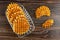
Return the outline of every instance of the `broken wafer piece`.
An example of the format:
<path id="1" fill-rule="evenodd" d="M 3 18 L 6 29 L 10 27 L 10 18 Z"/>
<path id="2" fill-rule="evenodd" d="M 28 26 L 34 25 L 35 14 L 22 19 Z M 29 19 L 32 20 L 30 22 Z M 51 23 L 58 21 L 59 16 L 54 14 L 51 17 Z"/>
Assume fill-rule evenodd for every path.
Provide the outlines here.
<path id="1" fill-rule="evenodd" d="M 54 24 L 54 20 L 53 19 L 49 19 L 45 21 L 42 25 L 43 28 L 49 28 Z"/>
<path id="2" fill-rule="evenodd" d="M 41 7 L 37 8 L 35 13 L 36 17 L 37 18 L 41 18 L 43 16 L 50 16 L 51 13 L 49 8 L 46 6 L 39 6 Z"/>
<path id="3" fill-rule="evenodd" d="M 8 5 L 7 10 L 6 10 L 6 15 L 9 22 L 12 25 L 12 28 L 15 33 L 19 35 L 24 35 L 25 33 L 28 33 L 29 30 L 30 30 L 30 23 L 32 24 L 32 29 L 33 29 L 34 25 L 33 25 L 32 19 L 30 18 L 30 16 L 27 15 L 30 18 L 30 23 L 29 23 L 28 18 L 26 17 L 26 13 L 24 12 L 27 10 L 23 11 L 23 9 L 21 8 L 21 6 L 18 4 L 17 3 L 12 3 Z M 32 31 L 33 31 L 33 30 Z"/>

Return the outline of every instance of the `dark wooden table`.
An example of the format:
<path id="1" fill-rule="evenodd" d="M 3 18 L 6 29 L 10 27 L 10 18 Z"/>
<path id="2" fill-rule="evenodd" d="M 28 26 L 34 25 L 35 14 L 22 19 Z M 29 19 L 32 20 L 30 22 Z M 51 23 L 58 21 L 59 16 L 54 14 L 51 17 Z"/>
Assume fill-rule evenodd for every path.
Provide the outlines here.
<path id="1" fill-rule="evenodd" d="M 10 1 L 0 1 L 0 40 L 60 40 L 60 18 L 59 20 L 60 16 L 60 1 L 55 2 L 57 1 L 38 1 L 34 0 L 36 1 L 32 0 L 34 1 L 30 0 L 31 1 L 25 0 L 27 1 L 21 0 L 22 1 L 17 0 L 17 2 L 22 4 L 26 9 L 29 13 L 33 20 L 36 27 L 34 31 L 35 32 L 33 32 L 29 35 L 25 36 L 27 37 L 22 38 L 18 38 L 16 34 L 14 33 L 13 32 L 10 25 L 9 24 L 6 18 L 5 13 L 6 8 L 9 2 Z M 42 6 L 40 5 L 45 5 L 49 7 L 51 11 L 51 17 L 43 17 L 40 19 L 39 20 L 35 18 L 35 11 L 37 7 Z M 41 24 L 46 20 L 50 18 L 53 18 L 55 21 L 54 26 L 53 24 L 53 28 L 52 26 L 51 28 L 46 30 L 41 28 Z M 15 2 L 16 2 L 16 1 L 15 0 Z"/>

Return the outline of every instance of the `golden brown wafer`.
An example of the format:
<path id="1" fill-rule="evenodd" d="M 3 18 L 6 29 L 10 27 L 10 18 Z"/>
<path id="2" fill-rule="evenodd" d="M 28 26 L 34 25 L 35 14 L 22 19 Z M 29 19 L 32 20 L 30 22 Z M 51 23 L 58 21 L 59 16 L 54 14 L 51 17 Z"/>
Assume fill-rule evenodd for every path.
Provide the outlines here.
<path id="1" fill-rule="evenodd" d="M 35 14 L 36 14 L 36 18 L 41 18 L 43 16 L 50 16 L 50 9 L 46 6 L 42 6 L 38 8 L 37 7 Z"/>
<path id="2" fill-rule="evenodd" d="M 12 28 L 15 33 L 21 35 L 25 34 L 29 29 L 30 27 L 30 25 L 28 21 L 22 8 L 16 3 L 12 3 L 8 5 L 10 6 L 7 7 L 6 15 L 12 25 Z"/>

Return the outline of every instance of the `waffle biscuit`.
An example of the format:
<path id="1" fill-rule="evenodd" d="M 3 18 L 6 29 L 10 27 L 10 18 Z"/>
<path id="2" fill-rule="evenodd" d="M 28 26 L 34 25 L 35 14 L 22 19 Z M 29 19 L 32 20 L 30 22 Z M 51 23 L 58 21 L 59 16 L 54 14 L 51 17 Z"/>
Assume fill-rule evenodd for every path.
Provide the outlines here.
<path id="1" fill-rule="evenodd" d="M 45 21 L 42 25 L 43 28 L 49 28 L 53 25 L 54 21 L 53 19 L 49 19 Z"/>
<path id="2" fill-rule="evenodd" d="M 36 14 L 36 18 L 41 18 L 43 16 L 50 16 L 50 9 L 46 6 L 42 6 L 38 8 L 37 9 L 35 13 Z"/>
<path id="3" fill-rule="evenodd" d="M 8 5 L 10 6 L 7 7 L 6 15 L 10 23 L 11 25 L 12 23 L 12 28 L 15 33 L 21 35 L 25 34 L 29 29 L 30 27 L 30 25 L 26 17 L 24 11 L 23 13 L 23 9 L 16 3 L 12 3 Z"/>

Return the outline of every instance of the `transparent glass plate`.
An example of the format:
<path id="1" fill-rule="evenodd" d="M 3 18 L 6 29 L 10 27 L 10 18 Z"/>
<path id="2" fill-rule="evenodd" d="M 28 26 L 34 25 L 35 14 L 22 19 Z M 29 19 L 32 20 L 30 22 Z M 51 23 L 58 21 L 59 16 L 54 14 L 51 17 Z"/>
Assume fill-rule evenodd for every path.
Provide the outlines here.
<path id="1" fill-rule="evenodd" d="M 28 31 L 29 32 L 24 33 L 26 34 L 21 35 L 17 34 L 19 38 L 20 37 L 21 38 L 33 32 L 31 31 L 34 31 L 35 27 L 33 21 L 31 17 L 27 11 L 24 7 L 24 6 L 19 3 L 16 2 L 17 4 L 21 5 L 20 6 L 23 10 L 28 21 L 30 25 L 30 27 Z M 8 17 L 7 19 L 12 29 L 12 25 L 8 19 Z M 11 2 L 11 3 L 15 3 L 15 2 Z M 5 16 L 7 17 L 7 15 Z"/>

